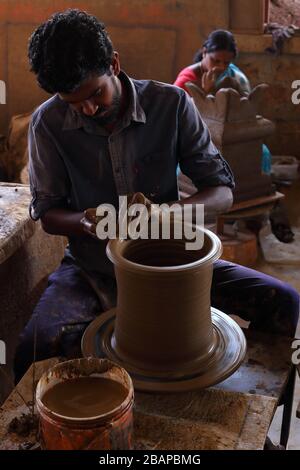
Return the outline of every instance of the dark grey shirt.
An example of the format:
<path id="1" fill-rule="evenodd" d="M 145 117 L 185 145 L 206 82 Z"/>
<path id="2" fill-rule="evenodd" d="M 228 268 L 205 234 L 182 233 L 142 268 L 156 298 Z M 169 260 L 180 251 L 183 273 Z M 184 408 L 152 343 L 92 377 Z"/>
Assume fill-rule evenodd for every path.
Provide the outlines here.
<path id="1" fill-rule="evenodd" d="M 30 161 L 29 170 L 32 199 L 30 210 L 33 219 L 38 220 L 49 208 L 60 207 L 79 212 L 108 202 L 118 208 L 118 196 L 134 192 L 142 192 L 151 200 L 157 203 L 178 200 L 177 171 L 178 163 L 182 172 L 188 176 L 199 190 L 206 187 L 221 185 L 233 186 L 233 177 L 230 168 L 211 141 L 209 132 L 202 120 L 192 100 L 186 92 L 174 86 L 154 81 L 131 79 L 122 71 L 119 77 L 129 90 L 130 104 L 122 119 L 110 134 L 94 120 L 77 113 L 67 104 L 56 95 L 45 102 L 34 112 L 29 133 L 29 149 Z M 105 243 L 88 237 L 69 239 L 69 252 L 82 267 L 89 271 L 112 274 L 112 267 L 105 254 Z"/>

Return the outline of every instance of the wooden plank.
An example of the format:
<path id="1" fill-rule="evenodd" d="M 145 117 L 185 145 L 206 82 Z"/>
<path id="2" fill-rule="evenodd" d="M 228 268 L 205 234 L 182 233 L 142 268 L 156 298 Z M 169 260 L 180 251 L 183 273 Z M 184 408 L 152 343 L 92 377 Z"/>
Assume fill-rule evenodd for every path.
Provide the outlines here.
<path id="1" fill-rule="evenodd" d="M 285 197 L 283 193 L 278 192 L 274 192 L 276 193 L 270 195 L 256 198 L 243 201 L 233 204 L 233 206 L 224 214 L 222 215 L 230 214 L 233 212 L 239 211 L 245 209 L 259 206 L 268 204 L 274 202 L 275 202 Z"/>
<path id="2" fill-rule="evenodd" d="M 134 439 L 138 448 L 169 450 L 196 450 L 263 449 L 268 430 L 273 416 L 277 401 L 275 398 L 209 389 L 186 393 L 162 395 L 136 394 L 136 399 L 134 423 Z"/>
<path id="3" fill-rule="evenodd" d="M 36 443 L 36 436 L 32 433 L 25 437 L 21 437 L 13 433 L 8 432 L 8 426 L 14 417 L 20 417 L 23 413 L 28 415 L 30 406 L 33 398 L 32 386 L 33 384 L 33 366 L 31 366 L 5 402 L 0 409 L 0 450 L 18 450 L 21 444 L 28 442 Z M 37 383 L 43 372 L 54 365 L 59 362 L 59 358 L 53 358 L 45 361 L 37 362 L 35 365 L 35 383 Z"/>
<path id="4" fill-rule="evenodd" d="M 254 330 L 244 329 L 247 342 L 247 349 L 246 356 L 240 367 L 236 372 L 223 382 L 213 387 L 226 391 L 230 391 L 276 397 L 279 400 L 288 380 L 292 365 L 291 362 L 291 345 L 293 340 L 291 338 L 259 332 Z"/>
<path id="5" fill-rule="evenodd" d="M 229 29 L 236 33 L 263 34 L 265 15 L 265 0 L 257 0 L 251 3 L 247 0 L 229 0 L 230 16 Z"/>
<path id="6" fill-rule="evenodd" d="M 135 448 L 142 449 L 180 449 L 185 450 L 198 449 L 262 449 L 277 402 L 276 398 L 211 389 L 178 394 L 148 394 L 136 393 L 134 416 L 134 436 Z M 24 438 L 8 432 L 8 424 L 15 416 L 19 416 L 23 413 L 28 413 L 28 409 L 15 389 L 2 407 L 0 423 L 0 449 L 19 449 L 21 444 L 25 441 L 36 443 L 36 436 L 32 434 Z M 32 401 L 32 366 L 18 385 L 18 389 L 27 403 Z M 46 369 L 58 362 L 57 358 L 36 363 L 36 381 Z"/>
<path id="7" fill-rule="evenodd" d="M 268 397 L 257 395 L 252 395 L 252 400 L 249 399 L 249 408 L 244 421 L 238 440 L 236 447 L 236 450 L 248 450 L 259 449 L 263 450 L 268 431 L 276 410 L 277 402 L 275 398 Z"/>

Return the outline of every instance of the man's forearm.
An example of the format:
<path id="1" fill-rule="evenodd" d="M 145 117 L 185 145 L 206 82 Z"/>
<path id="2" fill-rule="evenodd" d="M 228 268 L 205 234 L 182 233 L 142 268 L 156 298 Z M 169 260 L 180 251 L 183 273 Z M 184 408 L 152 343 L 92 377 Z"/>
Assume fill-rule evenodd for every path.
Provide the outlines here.
<path id="1" fill-rule="evenodd" d="M 67 236 L 81 236 L 89 234 L 95 236 L 95 224 L 95 214 L 92 218 L 91 214 L 86 214 L 90 211 L 95 211 L 94 209 L 90 209 L 84 212 L 77 212 L 59 208 L 55 208 L 47 211 L 41 218 L 42 227 L 48 234 Z M 204 204 L 205 216 L 215 215 L 226 212 L 231 206 L 233 201 L 233 197 L 231 189 L 225 186 L 217 186 L 213 187 L 207 188 L 187 198 L 177 201 L 180 205 L 189 204 Z M 86 224 L 81 223 L 84 217 Z"/>
<path id="2" fill-rule="evenodd" d="M 84 212 L 78 212 L 66 210 L 66 209 L 55 208 L 49 210 L 41 217 L 41 221 L 44 231 L 50 234 L 56 235 L 69 236 L 79 236 L 86 235 L 84 228 L 81 222 L 80 222 L 84 216 Z"/>
<path id="3" fill-rule="evenodd" d="M 206 188 L 202 190 L 187 198 L 180 200 L 180 205 L 189 204 L 204 204 L 205 215 L 215 215 L 226 212 L 232 205 L 233 201 L 233 196 L 232 191 L 229 187 L 225 186 L 218 186 Z"/>

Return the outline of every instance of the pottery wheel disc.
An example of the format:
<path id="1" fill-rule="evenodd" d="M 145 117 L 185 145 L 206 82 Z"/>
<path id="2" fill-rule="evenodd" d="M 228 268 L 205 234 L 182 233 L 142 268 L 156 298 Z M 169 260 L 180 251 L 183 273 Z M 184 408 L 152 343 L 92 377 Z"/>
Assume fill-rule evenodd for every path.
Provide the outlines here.
<path id="1" fill-rule="evenodd" d="M 140 369 L 118 357 L 112 346 L 112 339 L 114 331 L 114 325 L 116 314 L 116 309 L 112 309 L 100 315 L 87 327 L 82 338 L 81 348 L 84 357 L 108 358 L 126 369 L 131 376 L 135 389 L 150 392 L 179 392 L 205 388 L 221 382 L 234 373 L 244 359 L 246 351 L 246 342 L 244 334 L 238 324 L 226 314 L 212 307 L 211 309 L 213 330 L 215 337 L 215 346 L 210 355 L 194 366 L 194 370 L 177 370 L 166 372 L 159 372 Z"/>

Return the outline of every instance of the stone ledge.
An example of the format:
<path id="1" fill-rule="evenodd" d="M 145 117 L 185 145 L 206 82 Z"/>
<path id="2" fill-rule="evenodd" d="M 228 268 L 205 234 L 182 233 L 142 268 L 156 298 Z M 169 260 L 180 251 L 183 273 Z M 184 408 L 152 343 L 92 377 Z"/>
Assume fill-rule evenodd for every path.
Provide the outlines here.
<path id="1" fill-rule="evenodd" d="M 0 254 L 2 258 L 0 265 L 0 303 L 1 307 L 0 324 L 0 339 L 6 343 L 6 365 L 1 366 L 6 373 L 6 377 L 0 374 L 0 405 L 12 388 L 13 372 L 13 359 L 18 341 L 18 337 L 32 313 L 34 308 L 47 284 L 48 275 L 55 270 L 63 258 L 66 241 L 64 237 L 49 235 L 43 231 L 40 223 L 34 223 L 30 218 L 28 212 L 28 205 L 30 198 L 28 186 L 18 185 L 13 184 L 9 186 L 0 184 L 0 194 L 5 190 L 5 194 L 11 194 L 11 190 L 17 188 L 16 194 L 19 199 L 19 205 L 15 202 L 16 208 L 19 212 L 17 217 L 15 212 L 11 213 L 11 219 L 5 214 L 4 221 L 10 220 L 15 226 L 4 235 L 2 250 L 0 246 Z M 3 210 L 14 207 L 12 204 L 8 204 L 7 199 Z M 0 213 L 0 224 L 2 222 Z"/>
<path id="2" fill-rule="evenodd" d="M 238 46 L 239 52 L 244 53 L 252 53 L 265 54 L 271 57 L 276 57 L 266 53 L 264 50 L 272 45 L 272 35 L 268 34 L 235 34 L 235 38 L 237 42 Z M 283 50 L 283 56 L 287 54 L 300 54 L 300 35 L 297 34 L 285 43 Z"/>
<path id="3" fill-rule="evenodd" d="M 29 187 L 28 185 L 24 185 L 12 183 L 0 183 L 0 265 L 16 252 L 15 251 L 23 245 L 25 241 L 32 236 L 36 228 L 34 223 L 30 218 L 28 209 L 31 197 Z"/>

